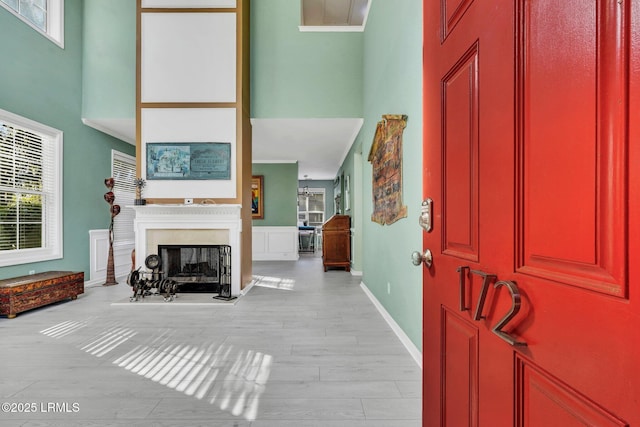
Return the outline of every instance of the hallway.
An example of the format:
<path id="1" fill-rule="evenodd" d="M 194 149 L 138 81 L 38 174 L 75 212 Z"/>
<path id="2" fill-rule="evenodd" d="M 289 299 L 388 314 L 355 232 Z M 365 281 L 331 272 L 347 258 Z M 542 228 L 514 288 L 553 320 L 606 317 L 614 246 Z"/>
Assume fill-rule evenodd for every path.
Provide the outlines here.
<path id="1" fill-rule="evenodd" d="M 87 288 L 77 301 L 69 301 L 19 314 L 15 319 L 0 318 L 1 353 L 0 374 L 0 398 L 3 403 L 0 426 L 141 426 L 364 427 L 420 427 L 422 372 L 360 287 L 360 279 L 338 269 L 323 273 L 321 258 L 304 254 L 298 262 L 255 262 L 252 269 L 258 283 L 234 304 L 212 305 L 111 303 L 127 300 L 131 289 L 122 283 L 116 286 Z"/>

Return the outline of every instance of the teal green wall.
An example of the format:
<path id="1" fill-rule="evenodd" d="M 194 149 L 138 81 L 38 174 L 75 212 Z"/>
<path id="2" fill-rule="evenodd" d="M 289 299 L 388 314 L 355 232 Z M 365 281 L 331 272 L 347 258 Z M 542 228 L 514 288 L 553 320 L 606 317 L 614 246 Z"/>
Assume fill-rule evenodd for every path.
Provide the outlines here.
<path id="1" fill-rule="evenodd" d="M 300 17 L 300 0 L 251 0 L 251 110 L 253 118 L 295 118 L 362 117 L 363 107 L 362 100 L 363 34 L 358 32 L 344 33 L 312 33 L 299 31 Z"/>
<path id="2" fill-rule="evenodd" d="M 342 173 L 353 173 L 354 152 L 361 147 L 363 166 L 363 205 L 361 211 L 363 218 L 363 281 L 417 347 L 422 349 L 422 268 L 412 266 L 410 258 L 412 252 L 422 248 L 422 233 L 417 222 L 422 194 L 422 13 L 421 1 L 376 1 L 372 2 L 365 33 L 364 48 L 364 125 L 342 167 Z M 373 211 L 372 200 L 372 166 L 367 160 L 377 123 L 384 114 L 408 114 L 408 121 L 403 136 L 403 201 L 408 207 L 408 217 L 400 220 L 391 225 L 379 225 L 369 220 Z M 391 292 L 387 294 L 387 283 L 391 284 Z"/>
<path id="3" fill-rule="evenodd" d="M 251 0 L 251 60 L 252 117 L 264 118 L 335 117 L 365 117 L 364 125 L 339 173 L 351 176 L 351 214 L 354 224 L 360 223 L 362 256 L 352 268 L 363 271 L 363 281 L 417 347 L 422 348 L 422 270 L 411 264 L 410 253 L 421 248 L 421 231 L 417 224 L 422 191 L 422 4 L 419 0 L 387 1 L 373 1 L 364 33 L 299 33 L 300 2 L 288 0 Z M 372 166 L 367 160 L 376 126 L 383 114 L 405 114 L 409 117 L 403 140 L 403 201 L 408 207 L 408 217 L 390 225 L 381 226 L 371 222 Z M 353 201 L 355 181 L 360 181 L 363 203 L 358 205 Z M 355 161 L 360 161 L 362 174 L 359 180 L 355 179 Z M 254 225 L 277 225 L 266 221 L 254 221 Z M 387 283 L 391 284 L 391 292 L 387 294 Z M 327 194 L 333 196 L 332 185 Z"/>
<path id="4" fill-rule="evenodd" d="M 262 164 L 254 163 L 252 166 L 252 175 L 264 175 L 264 219 L 260 220 L 253 220 L 253 226 L 297 226 L 297 185 L 298 167 L 297 163 L 271 164 Z"/>
<path id="5" fill-rule="evenodd" d="M 26 274 L 31 270 L 38 272 L 49 270 L 71 270 L 84 271 L 87 279 L 89 270 L 89 229 L 106 229 L 109 224 L 109 213 L 102 196 L 106 190 L 103 180 L 110 175 L 110 164 L 111 150 L 115 149 L 133 155 L 134 147 L 83 125 L 81 121 L 82 87 L 82 30 L 83 0 L 65 0 L 65 49 L 60 48 L 4 9 L 0 7 L 0 39 L 2 43 L 2 57 L 12 59 L 0 67 L 0 108 L 64 131 L 63 218 L 64 259 L 0 268 L 0 279 Z"/>
<path id="6" fill-rule="evenodd" d="M 135 120 L 136 74 L 136 2 L 129 0 L 83 0 L 84 22 L 82 35 L 84 43 L 83 48 L 82 117 L 92 119 L 124 118 Z"/>

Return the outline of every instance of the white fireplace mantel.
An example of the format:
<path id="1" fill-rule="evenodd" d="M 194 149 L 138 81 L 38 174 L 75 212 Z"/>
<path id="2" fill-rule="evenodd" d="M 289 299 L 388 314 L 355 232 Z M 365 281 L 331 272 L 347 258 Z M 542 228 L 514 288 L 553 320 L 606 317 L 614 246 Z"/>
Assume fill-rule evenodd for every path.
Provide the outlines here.
<path id="1" fill-rule="evenodd" d="M 135 217 L 134 224 L 135 234 L 136 268 L 140 267 L 144 270 L 144 261 L 147 256 L 147 238 L 150 230 L 172 230 L 177 231 L 186 230 L 226 230 L 228 234 L 228 243 L 231 247 L 232 282 L 231 287 L 232 296 L 238 296 L 241 290 L 240 285 L 241 281 L 240 274 L 240 252 L 242 226 L 241 215 L 241 205 L 233 204 L 199 204 L 189 205 L 167 204 L 152 204 L 146 205 L 126 206 L 135 210 Z M 172 243 L 182 243 L 178 241 Z"/>

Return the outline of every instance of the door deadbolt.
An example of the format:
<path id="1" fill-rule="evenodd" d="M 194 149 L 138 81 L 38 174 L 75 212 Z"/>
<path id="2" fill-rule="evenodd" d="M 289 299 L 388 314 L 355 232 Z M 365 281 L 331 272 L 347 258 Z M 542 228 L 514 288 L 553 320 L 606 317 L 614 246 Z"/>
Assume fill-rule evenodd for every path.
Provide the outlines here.
<path id="1" fill-rule="evenodd" d="M 421 213 L 419 219 L 419 225 L 423 228 L 425 232 L 431 232 L 433 227 L 432 223 L 433 211 L 433 201 L 431 198 L 427 198 L 422 202 L 421 207 Z"/>

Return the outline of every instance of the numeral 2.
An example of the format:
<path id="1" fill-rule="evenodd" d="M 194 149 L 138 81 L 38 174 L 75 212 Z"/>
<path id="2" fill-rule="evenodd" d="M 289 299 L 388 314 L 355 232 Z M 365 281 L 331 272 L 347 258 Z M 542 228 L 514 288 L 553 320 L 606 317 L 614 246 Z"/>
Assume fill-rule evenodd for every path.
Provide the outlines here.
<path id="1" fill-rule="evenodd" d="M 498 281 L 494 286 L 496 289 L 502 286 L 506 286 L 511 295 L 512 301 L 512 305 L 510 311 L 492 328 L 492 332 L 511 345 L 516 346 L 527 346 L 526 342 L 519 341 L 515 338 L 502 330 L 517 314 L 519 312 L 521 305 L 521 296 L 515 282 L 509 281 Z"/>

